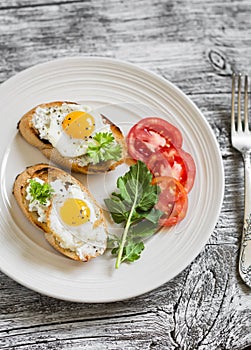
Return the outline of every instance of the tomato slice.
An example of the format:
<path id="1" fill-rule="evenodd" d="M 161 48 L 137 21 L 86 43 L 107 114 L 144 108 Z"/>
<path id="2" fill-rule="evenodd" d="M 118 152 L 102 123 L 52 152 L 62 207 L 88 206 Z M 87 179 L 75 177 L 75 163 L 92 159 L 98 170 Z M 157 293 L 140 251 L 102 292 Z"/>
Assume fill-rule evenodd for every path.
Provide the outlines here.
<path id="1" fill-rule="evenodd" d="M 146 164 L 148 168 L 152 173 L 154 177 L 166 176 L 173 177 L 172 174 L 172 169 L 171 165 L 166 157 L 160 152 L 156 152 L 152 154 L 147 161 Z"/>
<path id="2" fill-rule="evenodd" d="M 187 177 L 186 182 L 184 186 L 188 193 L 189 192 L 192 188 L 193 187 L 196 174 L 196 166 L 193 158 L 190 153 L 186 152 L 182 149 L 180 149 L 179 152 L 180 157 L 182 158 L 185 164 L 187 173 Z"/>
<path id="3" fill-rule="evenodd" d="M 130 131 L 126 140 L 127 142 L 127 146 L 129 155 L 134 159 L 139 160 L 146 162 L 150 156 L 154 153 L 154 149 L 151 143 L 145 141 L 145 138 L 141 138 L 142 136 L 142 132 L 141 135 L 134 133 L 134 126 Z M 158 147 L 158 145 L 155 146 Z"/>
<path id="4" fill-rule="evenodd" d="M 167 176 L 172 177 L 179 181 L 185 188 L 188 193 L 193 186 L 196 170 L 195 164 L 193 159 L 191 155 L 181 149 L 177 149 L 172 145 L 167 145 L 169 146 L 162 147 L 156 152 L 151 155 L 146 162 L 147 166 L 152 173 L 156 177 L 163 176 Z"/>
<path id="5" fill-rule="evenodd" d="M 154 117 L 149 117 L 141 120 L 131 128 L 129 132 L 126 140 L 129 154 L 132 158 L 146 162 L 151 155 L 161 147 L 163 147 L 167 144 L 172 144 L 178 148 L 182 147 L 183 138 L 181 133 L 175 126 L 164 120 L 160 118 Z"/>
<path id="6" fill-rule="evenodd" d="M 152 184 L 158 184 L 161 190 L 158 201 L 155 207 L 160 210 L 164 212 L 160 219 L 160 225 L 168 227 L 168 226 L 172 226 L 176 224 L 182 220 L 186 216 L 188 205 L 188 199 L 187 192 L 180 182 L 173 178 L 166 176 L 161 177 L 157 177 L 152 180 Z"/>
<path id="7" fill-rule="evenodd" d="M 160 150 L 161 154 L 166 158 L 172 169 L 171 176 L 178 180 L 185 188 L 189 192 L 193 186 L 194 181 L 195 177 L 196 169 L 194 161 L 191 155 L 182 149 L 178 149 L 171 145 L 172 146 L 161 148 Z M 159 174 L 159 176 L 166 176 L 166 174 L 163 170 Z"/>
<path id="8" fill-rule="evenodd" d="M 173 177 L 180 182 L 185 187 L 187 180 L 187 168 L 185 163 L 183 159 L 180 155 L 180 150 L 175 148 L 173 145 L 167 145 L 169 146 L 162 147 L 150 157 L 146 163 L 149 169 L 155 177 L 164 176 L 168 176 Z"/>
<path id="9" fill-rule="evenodd" d="M 170 142 L 176 147 L 180 148 L 182 147 L 183 139 L 182 135 L 178 128 L 173 125 L 165 120 L 161 118 L 155 117 L 148 117 L 140 120 L 136 125 L 136 130 L 143 129 L 147 129 L 147 130 L 157 134 L 166 139 L 166 141 Z"/>

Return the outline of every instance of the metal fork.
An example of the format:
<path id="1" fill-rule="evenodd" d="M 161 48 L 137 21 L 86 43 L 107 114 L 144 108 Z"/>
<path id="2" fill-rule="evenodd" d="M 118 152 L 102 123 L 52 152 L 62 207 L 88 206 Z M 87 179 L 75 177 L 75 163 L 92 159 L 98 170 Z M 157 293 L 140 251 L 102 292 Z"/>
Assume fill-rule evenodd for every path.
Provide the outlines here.
<path id="1" fill-rule="evenodd" d="M 245 191 L 244 220 L 241 243 L 239 259 L 239 273 L 243 281 L 251 288 L 251 159 L 250 161 L 251 153 L 251 134 L 248 115 L 248 76 L 246 75 L 244 79 L 244 110 L 242 114 L 242 105 L 243 105 L 241 92 L 242 88 L 242 76 L 233 74 L 232 79 L 232 100 L 231 123 L 231 134 L 232 146 L 239 151 L 242 155 L 244 163 L 244 172 L 245 174 L 244 179 Z M 236 79 L 238 88 L 237 97 L 237 118 L 235 118 L 235 91 Z"/>

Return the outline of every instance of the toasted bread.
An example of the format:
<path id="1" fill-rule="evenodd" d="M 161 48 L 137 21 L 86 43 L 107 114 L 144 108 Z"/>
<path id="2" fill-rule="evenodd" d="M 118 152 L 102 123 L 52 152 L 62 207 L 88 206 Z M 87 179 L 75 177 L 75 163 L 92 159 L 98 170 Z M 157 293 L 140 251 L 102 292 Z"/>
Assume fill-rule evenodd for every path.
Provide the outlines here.
<path id="1" fill-rule="evenodd" d="M 122 155 L 120 160 L 116 161 L 111 160 L 102 162 L 95 164 L 90 163 L 87 165 L 80 165 L 75 158 L 70 159 L 61 155 L 56 148 L 55 148 L 46 140 L 40 139 L 38 131 L 34 127 L 32 121 L 33 115 L 38 107 L 44 108 L 53 107 L 60 107 L 63 103 L 78 104 L 74 102 L 60 101 L 56 101 L 54 102 L 46 103 L 38 105 L 32 109 L 27 112 L 19 121 L 17 126 L 20 133 L 27 142 L 33 146 L 39 149 L 49 160 L 58 165 L 64 168 L 69 169 L 75 172 L 86 174 L 90 174 L 101 173 L 113 170 L 120 164 L 124 162 L 126 151 L 124 137 L 120 129 L 106 117 L 102 115 L 103 123 L 110 126 L 110 130 L 115 138 L 116 142 L 120 144 L 122 148 Z"/>
<path id="2" fill-rule="evenodd" d="M 75 250 L 63 248 L 60 241 L 60 235 L 52 231 L 46 222 L 39 222 L 39 217 L 36 211 L 29 211 L 29 200 L 26 199 L 27 194 L 26 190 L 30 179 L 38 178 L 48 183 L 51 183 L 57 179 L 64 181 L 68 184 L 74 184 L 80 187 L 88 199 L 98 210 L 98 216 L 95 222 L 95 227 L 101 226 L 105 233 L 105 239 L 106 241 L 107 230 L 105 221 L 102 210 L 87 188 L 86 188 L 76 179 L 66 172 L 62 170 L 47 164 L 38 164 L 28 168 L 16 177 L 13 188 L 13 193 L 18 204 L 29 221 L 44 232 L 47 240 L 57 251 L 74 260 L 87 261 L 103 253 L 106 247 L 106 243 L 102 252 L 97 250 L 94 254 L 86 254 L 80 257 Z"/>

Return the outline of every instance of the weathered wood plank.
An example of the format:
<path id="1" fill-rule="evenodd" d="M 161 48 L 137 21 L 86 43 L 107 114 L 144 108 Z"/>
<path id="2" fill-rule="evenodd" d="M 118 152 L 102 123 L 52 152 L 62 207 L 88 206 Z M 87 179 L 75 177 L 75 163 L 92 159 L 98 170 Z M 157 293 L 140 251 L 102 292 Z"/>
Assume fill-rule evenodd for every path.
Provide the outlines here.
<path id="1" fill-rule="evenodd" d="M 1 333 L 0 348 L 4 349 L 13 346 L 18 347 L 26 345 L 36 349 L 36 341 L 40 344 L 53 344 L 60 347 L 59 343 L 66 344 L 71 340 L 87 340 L 91 342 L 102 338 L 102 342 L 112 343 L 117 340 L 132 340 L 137 339 L 136 343 L 143 341 L 150 344 L 154 338 L 156 343 L 171 349 L 177 348 L 192 349 L 203 349 L 210 344 L 210 349 L 217 349 L 220 344 L 224 345 L 226 349 L 237 349 L 251 341 L 249 332 L 250 320 L 250 312 L 248 308 L 251 298 L 245 298 L 242 294 L 248 293 L 248 289 L 235 279 L 233 273 L 236 268 L 235 247 L 230 246 L 226 247 L 208 246 L 203 253 L 184 272 L 183 277 L 179 276 L 159 289 L 157 300 L 154 291 L 143 296 L 127 301 L 103 305 L 77 304 L 54 300 L 26 290 L 24 294 L 20 288 L 20 295 L 16 294 L 15 299 L 5 301 L 6 313 L 6 318 L 1 321 Z M 236 323 L 241 316 L 242 323 L 236 327 Z M 24 296 L 25 300 L 19 301 L 20 296 Z M 231 334 L 234 328 L 236 333 Z M 11 282 L 15 288 L 15 283 Z"/>
<path id="2" fill-rule="evenodd" d="M 132 10 L 126 3 L 113 0 L 105 5 L 99 1 L 75 2 L 64 2 L 61 6 L 53 5 L 38 6 L 22 7 L 21 4 L 32 4 L 32 2 L 22 2 L 17 9 L 0 9 L 0 43 L 2 58 L 0 81 L 33 64 L 39 63 L 51 58 L 80 54 L 88 55 L 90 54 L 113 57 L 131 61 L 162 74 L 182 88 L 188 93 L 230 91 L 223 76 L 230 74 L 232 69 L 249 71 L 248 58 L 251 52 L 250 37 L 250 27 L 247 23 L 250 6 L 248 2 L 224 5 L 218 8 L 214 2 L 195 2 L 192 6 L 179 2 L 169 1 L 169 5 L 162 1 L 146 7 L 144 0 L 136 3 Z M 237 43 L 234 47 L 229 43 Z M 243 37 L 247 40 L 238 40 Z"/>

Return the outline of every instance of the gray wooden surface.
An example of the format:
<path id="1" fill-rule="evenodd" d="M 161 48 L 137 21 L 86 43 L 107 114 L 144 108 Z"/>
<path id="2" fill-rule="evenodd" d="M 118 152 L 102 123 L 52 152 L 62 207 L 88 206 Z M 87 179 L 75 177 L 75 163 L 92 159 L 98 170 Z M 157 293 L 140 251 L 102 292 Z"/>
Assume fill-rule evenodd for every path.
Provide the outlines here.
<path id="1" fill-rule="evenodd" d="M 199 350 L 238 349 L 251 348 L 251 291 L 241 281 L 238 275 L 237 266 L 243 210 L 243 173 L 241 155 L 231 148 L 230 137 L 230 102 L 231 76 L 232 70 L 251 73 L 251 0 L 222 1 L 212 0 L 141 0 L 137 1 L 127 0 L 67 0 L 0 0 L 0 83 L 24 69 L 38 63 L 60 57 L 79 55 L 92 55 L 123 59 L 148 69 L 170 80 L 184 91 L 199 107 L 210 124 L 219 142 L 225 170 L 225 196 L 219 219 L 208 243 L 199 256 L 176 278 L 154 291 L 127 301 L 107 304 L 79 304 L 57 300 L 38 294 L 19 285 L 4 274 L 0 274 L 0 349 L 98 349 L 168 349 Z"/>

